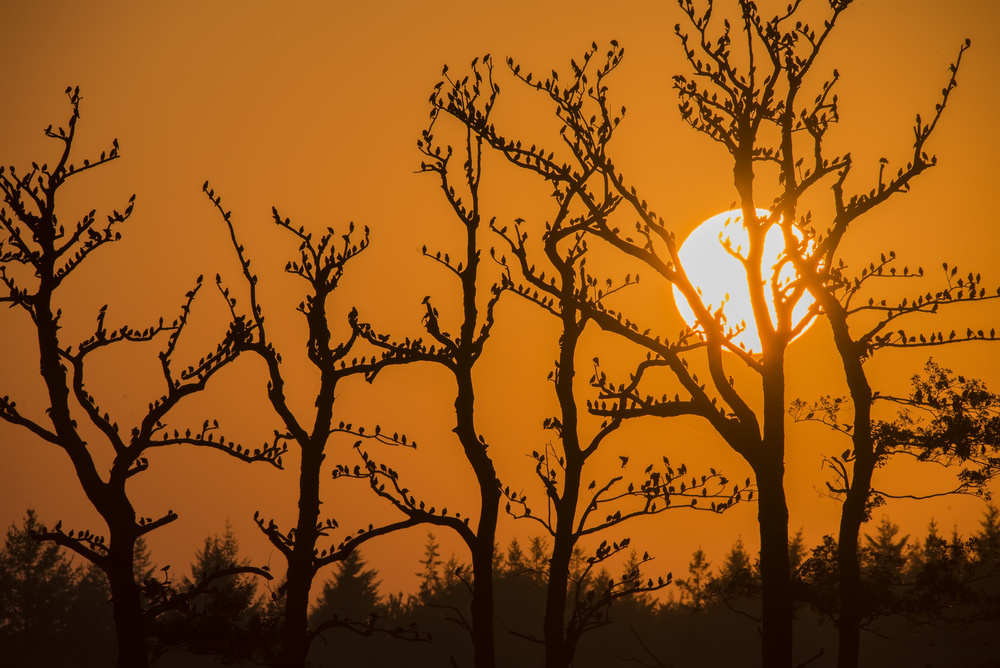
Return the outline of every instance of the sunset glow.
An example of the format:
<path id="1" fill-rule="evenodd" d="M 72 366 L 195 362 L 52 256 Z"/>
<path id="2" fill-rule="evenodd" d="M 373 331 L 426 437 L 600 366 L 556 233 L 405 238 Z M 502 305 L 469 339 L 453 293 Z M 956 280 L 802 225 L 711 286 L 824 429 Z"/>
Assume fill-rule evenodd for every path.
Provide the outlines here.
<path id="1" fill-rule="evenodd" d="M 1000 3 L 684 0 L 651 3 L 561 2 L 97 2 L 7 3 L 0 29 L 9 57 L 0 82 L 11 98 L 0 124 L 0 577 L 0 666 L 241 667 L 622 668 L 629 666 L 994 666 L 1000 647 L 1000 449 L 1000 228 L 995 211 Z"/>
<path id="2" fill-rule="evenodd" d="M 745 324 L 745 329 L 734 336 L 732 341 L 748 350 L 760 352 L 760 343 L 751 306 L 746 274 L 740 261 L 733 253 L 745 257 L 749 246 L 749 239 L 739 211 L 730 211 L 713 216 L 698 226 L 684 241 L 679 252 L 684 269 L 690 280 L 701 292 L 703 303 L 713 312 L 722 306 L 727 328 L 731 327 L 734 331 Z M 771 280 L 777 267 L 779 285 L 786 286 L 796 275 L 789 262 L 778 264 L 785 250 L 780 227 L 774 226 L 767 233 L 761 267 L 765 280 Z M 692 326 L 697 326 L 694 312 L 675 285 L 673 291 L 674 301 L 685 322 Z M 793 325 L 807 316 L 813 300 L 807 293 L 797 303 L 793 311 Z M 773 297 L 768 302 L 771 323 L 775 322 L 776 316 Z M 758 217 L 767 217 L 770 212 L 758 208 Z M 725 246 L 725 241 L 729 242 L 729 252 Z"/>

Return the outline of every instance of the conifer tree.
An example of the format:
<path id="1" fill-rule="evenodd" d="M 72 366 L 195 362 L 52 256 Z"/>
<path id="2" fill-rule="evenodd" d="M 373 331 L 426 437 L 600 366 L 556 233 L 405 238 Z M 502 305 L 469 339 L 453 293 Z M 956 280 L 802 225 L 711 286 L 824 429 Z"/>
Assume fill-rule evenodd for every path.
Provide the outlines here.
<path id="1" fill-rule="evenodd" d="M 75 567 L 61 547 L 53 543 L 39 542 L 33 536 L 41 527 L 33 509 L 29 508 L 21 524 L 9 527 L 0 555 L 0 656 L 10 665 L 80 665 L 88 668 L 107 665 L 114 655 L 114 634 L 106 576 L 90 562 Z"/>
<path id="2" fill-rule="evenodd" d="M 176 586 L 181 591 L 191 591 L 203 583 L 200 595 L 187 601 L 176 610 L 163 616 L 154 627 L 156 650 L 161 655 L 169 651 L 182 650 L 190 654 L 212 656 L 227 663 L 259 659 L 277 639 L 261 632 L 263 626 L 264 604 L 257 592 L 257 579 L 237 573 L 227 577 L 216 577 L 217 574 L 248 566 L 249 561 L 240 555 L 239 542 L 228 521 L 222 533 L 206 537 L 190 568 L 190 575 L 184 575 Z"/>
<path id="3" fill-rule="evenodd" d="M 338 564 L 336 574 L 325 582 L 317 603 L 312 612 L 313 625 L 317 626 L 324 621 L 341 618 L 364 623 L 380 608 L 381 600 L 379 589 L 378 571 L 367 567 L 366 562 L 359 551 L 353 551 L 346 559 Z"/>

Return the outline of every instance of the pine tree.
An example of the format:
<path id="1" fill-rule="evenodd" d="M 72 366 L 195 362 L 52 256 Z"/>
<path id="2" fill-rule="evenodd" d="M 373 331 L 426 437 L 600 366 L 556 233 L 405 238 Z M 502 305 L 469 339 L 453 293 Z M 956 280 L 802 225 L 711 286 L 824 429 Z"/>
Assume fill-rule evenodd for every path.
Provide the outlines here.
<path id="1" fill-rule="evenodd" d="M 191 566 L 191 575 L 182 578 L 177 590 L 183 593 L 203 586 L 204 592 L 193 598 L 178 610 L 157 621 L 154 642 L 158 654 L 170 649 L 180 649 L 195 655 L 212 655 L 227 663 L 240 662 L 266 653 L 266 647 L 276 639 L 262 632 L 263 603 L 257 595 L 257 579 L 253 576 L 241 575 L 217 577 L 220 572 L 235 567 L 248 565 L 248 561 L 240 557 L 238 541 L 228 521 L 224 533 L 206 537 Z"/>
<path id="2" fill-rule="evenodd" d="M 971 578 L 980 594 L 982 607 L 989 617 L 995 619 L 1000 616 L 1000 508 L 990 503 L 981 522 L 980 529 L 969 541 L 970 551 L 969 555 Z"/>
<path id="3" fill-rule="evenodd" d="M 867 543 L 860 555 L 863 588 L 862 595 L 862 613 L 865 618 L 870 619 L 899 611 L 904 607 L 896 587 L 901 584 L 906 571 L 907 561 L 906 551 L 909 535 L 898 537 L 899 527 L 885 516 L 878 524 L 875 536 L 869 535 L 865 537 Z"/>
<path id="4" fill-rule="evenodd" d="M 2 637 L 37 635 L 39 640 L 63 633 L 67 623 L 67 594 L 74 586 L 73 569 L 59 546 L 52 544 L 43 545 L 29 536 L 40 528 L 34 510 L 29 508 L 21 526 L 12 525 L 8 530 L 3 552 L 0 557 L 0 627 Z"/>
<path id="5" fill-rule="evenodd" d="M 907 558 L 905 552 L 909 538 L 908 534 L 897 539 L 899 532 L 899 526 L 891 522 L 888 517 L 884 517 L 878 524 L 875 536 L 866 535 L 867 544 L 864 556 L 864 565 L 871 579 L 884 578 L 890 580 L 898 580 L 905 571 Z"/>
<path id="6" fill-rule="evenodd" d="M 115 649 L 106 577 L 93 566 L 75 569 L 60 547 L 52 543 L 40 542 L 31 536 L 41 528 L 34 511 L 29 508 L 20 526 L 11 525 L 0 553 L 0 664 L 13 666 L 52 665 L 94 666 L 107 664 Z"/>
<path id="7" fill-rule="evenodd" d="M 432 533 L 428 533 L 428 539 L 425 545 L 425 558 L 420 562 L 423 567 L 421 571 L 416 574 L 421 577 L 418 596 L 421 602 L 427 603 L 441 592 L 441 577 L 439 571 L 441 564 L 439 557 L 439 545 Z"/>
<path id="8" fill-rule="evenodd" d="M 11 643 L 21 646 L 34 644 L 45 645 L 51 638 L 63 635 L 68 627 L 68 595 L 74 587 L 73 569 L 60 548 L 53 544 L 43 545 L 29 536 L 40 527 L 33 509 L 29 508 L 21 526 L 12 525 L 8 530 L 3 552 L 0 556 L 0 642 Z"/>
<path id="9" fill-rule="evenodd" d="M 793 578 L 797 578 L 797 571 L 802 565 L 805 558 L 806 552 L 802 530 L 800 529 L 792 538 L 789 542 L 789 562 L 793 574 Z"/>
<path id="10" fill-rule="evenodd" d="M 133 569 L 136 582 L 140 584 L 152 579 L 156 571 L 156 566 L 152 561 L 147 542 L 144 536 L 140 536 L 135 543 Z"/>
<path id="11" fill-rule="evenodd" d="M 932 519 L 928 524 L 927 535 L 922 542 L 913 544 L 907 557 L 907 573 L 919 579 L 922 573 L 935 572 L 945 567 L 945 563 L 948 559 L 948 542 L 939 535 L 936 522 Z"/>
<path id="12" fill-rule="evenodd" d="M 980 530 L 973 536 L 972 541 L 976 560 L 979 565 L 991 566 L 995 569 L 1000 561 L 1000 509 L 993 503 L 989 504 L 982 520 Z"/>
<path id="13" fill-rule="evenodd" d="M 527 563 L 527 568 L 533 575 L 535 580 L 539 582 L 544 582 L 549 556 L 549 550 L 548 545 L 544 538 L 536 536 L 531 538 L 529 548 Z"/>
<path id="14" fill-rule="evenodd" d="M 840 593 L 839 591 L 840 583 L 837 560 L 838 546 L 836 539 L 830 535 L 825 535 L 819 545 L 811 549 L 809 557 L 804 560 L 798 570 L 799 590 L 799 597 L 809 604 L 811 608 L 823 618 L 835 621 L 839 610 Z"/>
<path id="15" fill-rule="evenodd" d="M 633 615 L 651 614 L 656 609 L 656 603 L 652 596 L 643 586 L 644 582 L 641 571 L 641 567 L 644 562 L 639 556 L 637 551 L 633 549 L 624 565 L 620 579 L 628 595 L 621 599 L 620 604 Z"/>
<path id="16" fill-rule="evenodd" d="M 441 578 L 441 586 L 443 591 L 447 594 L 452 595 L 456 593 L 462 585 L 463 581 L 469 581 L 469 570 L 467 566 L 460 563 L 453 554 L 444 564 L 443 574 Z M 499 572 L 500 568 L 494 571 Z"/>
<path id="17" fill-rule="evenodd" d="M 69 615 L 71 623 L 66 635 L 65 647 L 73 648 L 74 654 L 71 665 L 81 665 L 82 657 L 86 657 L 87 665 L 105 667 L 111 665 L 115 652 L 115 629 L 110 600 L 110 592 L 107 577 L 103 571 L 92 563 L 86 562 L 75 569 L 75 585 L 69 605 Z"/>
<path id="18" fill-rule="evenodd" d="M 366 562 L 356 549 L 343 561 L 338 564 L 338 572 L 324 584 L 320 597 L 311 614 L 312 626 L 336 618 L 346 619 L 357 622 L 363 622 L 380 607 L 381 597 L 378 590 L 380 583 L 377 570 L 366 568 Z"/>
<path id="19" fill-rule="evenodd" d="M 525 555 L 517 539 L 513 538 L 509 544 L 506 556 L 506 567 L 504 573 L 506 575 L 517 575 L 522 573 L 526 569 Z"/>
<path id="20" fill-rule="evenodd" d="M 730 550 L 718 574 L 712 582 L 712 591 L 725 599 L 742 598 L 757 598 L 760 594 L 760 581 L 758 569 L 754 567 L 742 541 L 739 537 Z"/>
<path id="21" fill-rule="evenodd" d="M 696 612 L 702 610 L 708 596 L 706 588 L 710 578 L 710 569 L 711 564 L 707 559 L 703 550 L 700 546 L 693 554 L 688 570 L 690 577 L 686 579 L 678 579 L 676 584 L 681 593 L 680 605 Z"/>

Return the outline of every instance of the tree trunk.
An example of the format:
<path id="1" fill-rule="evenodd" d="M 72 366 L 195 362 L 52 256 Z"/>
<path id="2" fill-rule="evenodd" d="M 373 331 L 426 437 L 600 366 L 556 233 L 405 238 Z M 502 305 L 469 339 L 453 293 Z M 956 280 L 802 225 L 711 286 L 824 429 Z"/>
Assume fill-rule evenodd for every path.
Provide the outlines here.
<path id="1" fill-rule="evenodd" d="M 783 486 L 783 464 L 780 459 L 761 465 L 756 472 L 757 477 L 760 538 L 760 563 L 763 604 L 762 656 L 764 668 L 790 668 L 792 664 L 793 627 L 792 622 L 793 613 L 790 568 L 788 553 L 788 515 Z"/>
<path id="2" fill-rule="evenodd" d="M 499 494 L 483 495 L 481 516 L 477 532 L 476 546 L 472 553 L 473 565 L 473 591 L 471 604 L 472 636 L 475 668 L 495 668 L 494 609 L 493 566 L 495 536 L 498 517 Z"/>
<path id="3" fill-rule="evenodd" d="M 475 668 L 495 668 L 493 561 L 501 493 L 493 464 L 478 436 L 474 423 L 475 396 L 471 372 L 473 364 L 471 357 L 460 361 L 455 375 L 457 383 L 455 432 L 476 475 L 480 491 L 480 517 L 474 542 L 469 546 L 472 553 L 473 581 L 471 608 L 471 633 L 474 649 Z"/>
<path id="4" fill-rule="evenodd" d="M 322 462 L 324 458 L 321 448 L 303 446 L 302 451 L 302 461 L 300 466 L 299 501 L 299 511 L 291 556 L 288 560 L 286 587 L 286 597 L 280 649 L 277 664 L 281 668 L 301 668 L 305 665 L 310 643 L 308 623 L 309 598 L 315 571 L 313 560 L 317 537 L 316 527 L 319 516 L 319 481 Z"/>
<path id="5" fill-rule="evenodd" d="M 140 586 L 135 581 L 134 566 L 134 539 L 130 544 L 122 546 L 107 562 L 106 574 L 108 578 L 116 632 L 118 652 L 117 668 L 146 668 L 149 664 L 146 637 L 146 629 L 141 598 Z"/>
<path id="6" fill-rule="evenodd" d="M 866 381 L 855 391 L 856 383 L 852 384 L 852 394 L 855 398 L 855 428 L 853 436 L 855 455 L 853 474 L 843 505 L 838 543 L 837 560 L 839 572 L 838 651 L 838 668 L 858 668 L 860 657 L 860 634 L 863 612 L 861 573 L 859 555 L 859 541 L 860 529 L 866 518 L 866 510 L 871 490 L 871 482 L 877 458 L 871 436 L 871 423 L 870 416 L 871 392 Z"/>
<path id="7" fill-rule="evenodd" d="M 566 477 L 563 496 L 559 505 L 551 559 L 549 569 L 543 625 L 545 648 L 545 668 L 569 668 L 575 653 L 575 644 L 566 637 L 566 618 L 570 564 L 576 541 L 574 527 L 580 484 L 580 466 L 576 465 L 577 456 L 567 457 Z"/>
<path id="8" fill-rule="evenodd" d="M 793 609 L 791 575 L 788 553 L 788 512 L 783 483 L 784 469 L 784 383 L 783 350 L 770 356 L 765 343 L 764 372 L 762 383 L 764 398 L 764 430 L 761 455 L 754 463 L 758 492 L 758 518 L 760 534 L 760 564 L 763 602 L 762 656 L 764 668 L 791 668 L 793 659 Z"/>
<path id="9" fill-rule="evenodd" d="M 554 543 L 547 587 L 543 626 L 545 649 L 545 668 L 566 668 L 572 659 L 572 649 L 568 646 L 565 627 L 568 584 L 568 573 L 572 547 L 565 539 L 561 540 L 558 531 Z"/>
<path id="10" fill-rule="evenodd" d="M 847 323 L 847 312 L 830 297 L 823 301 L 833 330 L 834 339 L 841 357 L 854 408 L 852 441 L 854 448 L 853 476 L 849 483 L 843 503 L 837 552 L 839 587 L 838 634 L 838 668 L 857 668 L 860 660 L 860 632 L 863 613 L 861 573 L 859 559 L 859 534 L 866 517 L 866 510 L 871 490 L 872 476 L 878 461 L 878 457 L 872 435 L 871 407 L 873 402 L 873 394 L 863 367 L 864 349 L 851 339 Z"/>
<path id="11" fill-rule="evenodd" d="M 281 635 L 281 645 L 277 663 L 278 668 L 302 668 L 305 664 L 309 646 L 308 633 L 308 615 L 309 592 L 311 588 L 311 576 L 304 568 L 292 566 L 301 560 L 293 558 L 289 562 L 284 620 Z"/>
<path id="12" fill-rule="evenodd" d="M 561 436 L 565 458 L 565 469 L 562 495 L 556 503 L 556 523 L 553 541 L 553 551 L 549 566 L 543 626 L 546 668 L 569 668 L 575 654 L 577 634 L 573 628 L 567 634 L 566 621 L 570 563 L 578 537 L 575 528 L 582 473 L 585 457 L 581 451 L 578 432 L 578 412 L 574 391 L 576 350 L 582 328 L 577 321 L 578 313 L 572 304 L 575 297 L 574 275 L 571 266 L 561 266 L 554 247 L 547 245 L 550 258 L 560 270 L 562 281 L 562 295 L 560 299 L 562 325 L 556 392 L 560 407 L 562 427 Z"/>
<path id="13" fill-rule="evenodd" d="M 863 521 L 864 507 L 867 495 L 863 497 L 849 493 L 843 506 L 837 550 L 837 558 L 840 596 L 838 616 L 838 651 L 837 664 L 838 668 L 857 668 L 860 655 L 861 599 L 861 577 L 858 550 L 860 528 Z"/>

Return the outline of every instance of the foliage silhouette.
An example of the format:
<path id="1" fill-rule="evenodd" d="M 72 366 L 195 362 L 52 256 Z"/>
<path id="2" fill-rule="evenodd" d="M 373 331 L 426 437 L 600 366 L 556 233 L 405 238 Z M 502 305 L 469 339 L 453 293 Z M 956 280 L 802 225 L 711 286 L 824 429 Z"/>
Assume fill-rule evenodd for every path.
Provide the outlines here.
<path id="1" fill-rule="evenodd" d="M 41 528 L 33 509 L 29 508 L 21 526 L 12 525 L 8 530 L 0 557 L 0 653 L 7 665 L 57 665 L 68 658 L 70 647 L 75 665 L 86 666 L 104 666 L 113 656 L 113 625 L 109 608 L 107 584 L 103 574 L 91 565 L 74 568 L 59 545 L 52 543 L 41 543 L 31 537 Z"/>
<path id="2" fill-rule="evenodd" d="M 869 615 L 866 619 L 866 658 L 881 665 L 899 661 L 909 664 L 985 666 L 993 646 L 992 632 L 1000 600 L 1000 512 L 990 505 L 977 531 L 967 539 L 956 535 L 945 542 L 931 523 L 925 536 L 902 539 L 889 520 L 865 540 L 871 548 L 862 550 L 862 569 Z M 582 637 L 574 665 L 581 668 L 715 664 L 743 662 L 758 643 L 757 622 L 747 618 L 760 612 L 760 573 L 751 555 L 737 542 L 715 570 L 703 565 L 703 593 L 697 608 L 688 596 L 659 602 L 640 596 L 617 599 L 608 611 L 611 622 Z M 378 627 L 330 627 L 310 649 L 311 664 L 350 666 L 386 665 L 445 666 L 465 631 L 448 621 L 447 609 L 467 607 L 470 592 L 454 571 L 467 572 L 454 558 L 443 560 L 435 547 L 425 554 L 424 593 L 383 595 L 375 585 L 378 576 L 364 566 L 341 570 L 350 586 L 340 589 L 336 609 L 353 611 L 350 616 L 376 614 Z M 70 578 L 48 576 L 64 570 L 65 558 L 37 558 L 31 571 L 48 593 L 45 616 L 52 621 L 39 639 L 24 621 L 23 607 L 6 605 L 0 613 L 0 650 L 4 659 L 23 665 L 105 665 L 113 657 L 114 633 L 105 578 L 94 567 L 70 568 Z M 216 656 L 192 654 L 196 646 L 178 644 L 156 660 L 165 668 L 185 666 L 258 665 L 268 655 L 264 644 L 277 642 L 280 611 L 268 597 L 237 613 L 248 641 L 231 636 L 232 646 L 204 632 L 235 627 L 230 594 L 240 588 L 222 584 L 222 606 L 210 594 L 199 603 L 158 619 L 225 650 Z M 549 548 L 538 537 L 525 552 L 515 539 L 499 555 L 495 564 L 498 619 L 502 625 L 541 628 Z M 808 648 L 836 644 L 837 584 L 835 540 L 828 537 L 797 570 L 796 591 L 797 616 L 800 641 Z M 14 529 L 0 556 L 6 574 L 22 573 L 26 549 L 29 561 L 56 548 L 42 546 L 27 535 L 27 523 Z M 498 635 L 497 657 L 505 665 L 534 665 L 544 660 L 536 645 L 506 632 Z M 209 538 L 190 569 L 195 580 L 200 570 L 213 571 L 230 560 L 216 562 L 212 555 L 232 554 L 224 535 Z M 403 642 L 377 628 L 406 630 L 418 628 L 432 632 L 434 642 Z M 4 582 L 0 595 L 39 594 L 36 584 Z M 338 612 L 333 608 L 312 621 L 317 626 Z M 588 586 L 597 586 L 609 576 L 606 572 L 591 578 Z M 572 578 L 579 578 L 585 559 L 576 559 Z M 236 657 L 230 650 L 250 648 L 256 653 Z M 346 563 L 364 564 L 356 551 Z M 728 642 L 718 643 L 719 632 L 724 632 Z"/>
<path id="3" fill-rule="evenodd" d="M 85 529 L 64 531 L 60 521 L 50 530 L 41 524 L 32 536 L 64 546 L 99 567 L 108 577 L 118 638 L 118 665 L 127 668 L 147 666 L 147 630 L 154 617 L 177 604 L 162 591 L 155 602 L 143 601 L 148 588 L 134 577 L 135 547 L 141 536 L 178 519 L 170 509 L 157 518 L 138 515 L 126 486 L 151 466 L 147 455 L 150 449 L 173 445 L 188 445 L 215 449 L 247 462 L 261 461 L 278 466 L 278 448 L 267 446 L 251 455 L 249 450 L 216 436 L 219 422 L 206 420 L 201 427 L 167 429 L 171 411 L 182 401 L 202 391 L 212 378 L 237 357 L 248 333 L 234 322 L 212 351 L 198 360 L 185 360 L 177 351 L 178 341 L 187 328 L 191 306 L 201 286 L 201 278 L 187 294 L 176 318 L 140 328 L 109 325 L 107 304 L 98 311 L 94 333 L 79 343 L 67 343 L 61 328 L 62 310 L 57 307 L 61 286 L 81 264 L 98 262 L 107 252 L 94 253 L 121 238 L 117 228 L 133 214 L 134 194 L 123 211 L 114 210 L 100 223 L 94 208 L 68 229 L 59 222 L 56 205 L 62 187 L 80 175 L 120 158 L 118 139 L 96 159 L 71 162 L 82 100 L 78 87 L 66 89 L 72 110 L 66 128 L 47 128 L 44 134 L 62 144 L 54 165 L 34 163 L 22 177 L 14 167 L 0 169 L 0 186 L 5 204 L 0 211 L 0 282 L 4 287 L 0 301 L 26 313 L 35 330 L 41 376 L 46 390 L 46 404 L 40 418 L 18 408 L 16 400 L 5 394 L 0 399 L 0 418 L 65 451 L 82 489 L 107 526 L 107 536 Z M 151 402 L 134 427 L 121 427 L 89 391 L 85 372 L 93 367 L 91 353 L 152 341 L 164 341 L 158 356 L 165 390 Z M 101 473 L 103 458 L 110 454 L 111 465 L 106 477 Z M 120 385 L 131 385 L 130 377 L 122 375 Z M 247 567 L 240 570 L 268 575 L 258 569 Z"/>
<path id="4" fill-rule="evenodd" d="M 233 664 L 267 654 L 269 634 L 263 632 L 265 626 L 263 601 L 257 596 L 257 579 L 239 575 L 222 579 L 211 577 L 216 573 L 248 565 L 248 561 L 240 556 L 238 540 L 228 522 L 223 533 L 207 537 L 192 563 L 190 576 L 183 576 L 180 586 L 189 590 L 208 578 L 211 582 L 200 597 L 186 601 L 175 610 L 161 617 L 152 630 L 157 657 L 169 652 L 183 651 L 189 654 L 214 656 L 226 664 Z"/>
<path id="5" fill-rule="evenodd" d="M 827 457 L 826 462 L 834 473 L 835 481 L 826 483 L 829 491 L 844 502 L 837 553 L 838 557 L 833 573 L 839 573 L 841 666 L 856 666 L 859 659 L 860 631 L 872 615 L 862 584 L 862 561 L 864 549 L 857 544 L 861 525 L 870 518 L 872 510 L 884 504 L 887 498 L 927 498 L 951 494 L 977 494 L 989 498 L 987 486 L 1000 472 L 1000 396 L 988 391 L 981 381 L 959 376 L 929 360 L 925 366 L 925 374 L 912 377 L 910 393 L 905 398 L 879 394 L 870 390 L 862 365 L 872 351 L 863 356 L 857 353 L 845 367 L 855 374 L 852 384 L 853 415 L 846 423 L 840 415 L 846 407 L 844 399 L 825 397 L 810 406 L 803 401 L 792 402 L 792 414 L 801 420 L 816 420 L 850 437 L 854 447 L 837 456 Z M 872 474 L 892 460 L 903 456 L 957 470 L 954 487 L 923 494 L 893 493 L 875 486 Z M 879 401 L 900 405 L 904 408 L 891 420 L 872 419 L 872 406 Z M 864 501 L 860 513 L 851 512 L 850 500 Z M 844 336 L 849 336 L 846 319 L 841 325 Z M 940 547 L 932 540 L 927 549 L 932 552 Z M 955 295 L 952 299 L 960 303 L 968 299 Z"/>

